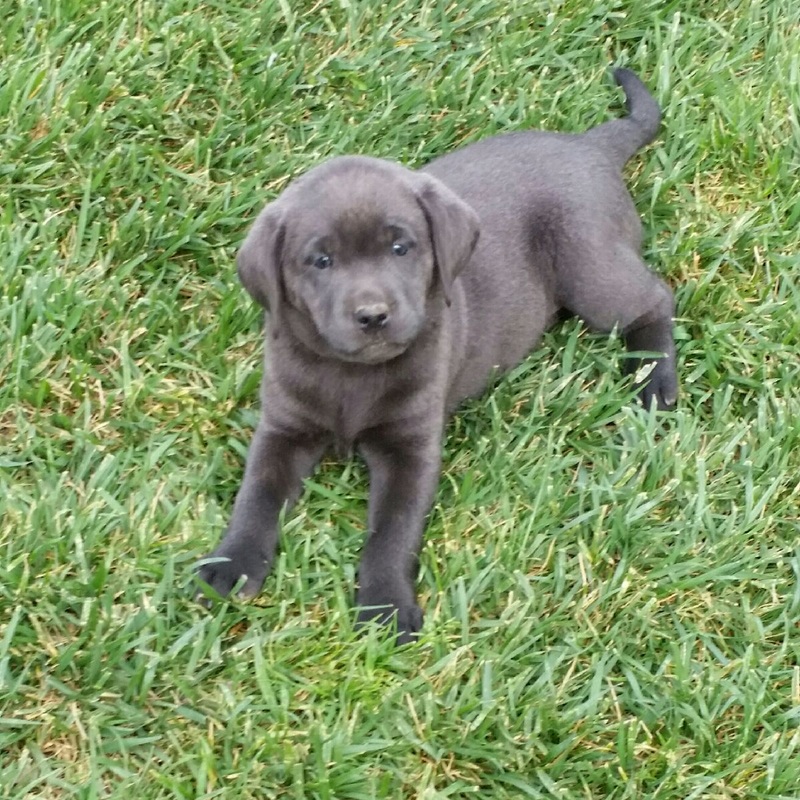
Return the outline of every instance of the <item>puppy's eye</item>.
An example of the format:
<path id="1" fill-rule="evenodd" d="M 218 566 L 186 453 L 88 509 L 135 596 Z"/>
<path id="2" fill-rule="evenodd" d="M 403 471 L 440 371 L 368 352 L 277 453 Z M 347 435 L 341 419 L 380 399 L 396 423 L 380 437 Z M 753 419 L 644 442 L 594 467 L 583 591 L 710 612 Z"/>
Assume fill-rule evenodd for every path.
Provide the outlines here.
<path id="1" fill-rule="evenodd" d="M 400 242 L 395 242 L 392 247 L 394 254 L 400 256 L 404 256 L 408 251 L 408 246 Z"/>
<path id="2" fill-rule="evenodd" d="M 315 258 L 313 262 L 313 266 L 318 269 L 323 270 L 328 268 L 333 265 L 333 259 L 329 256 L 324 254 Z"/>

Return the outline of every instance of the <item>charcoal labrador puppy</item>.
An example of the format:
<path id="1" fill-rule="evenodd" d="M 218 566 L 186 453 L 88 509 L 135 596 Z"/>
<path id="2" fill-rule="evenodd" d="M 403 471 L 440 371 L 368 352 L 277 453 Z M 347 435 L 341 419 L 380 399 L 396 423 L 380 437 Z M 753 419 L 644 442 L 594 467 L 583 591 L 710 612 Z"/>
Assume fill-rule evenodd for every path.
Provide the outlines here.
<path id="1" fill-rule="evenodd" d="M 199 578 L 220 595 L 258 593 L 275 555 L 280 511 L 298 497 L 303 482 L 327 447 L 357 448 L 370 470 L 368 536 L 359 568 L 358 622 L 396 620 L 398 642 L 407 642 L 420 628 L 423 615 L 415 600 L 415 574 L 426 518 L 437 488 L 445 418 L 464 398 L 481 393 L 493 376 L 517 365 L 563 311 L 576 314 L 597 332 L 620 328 L 628 350 L 644 354 L 644 363 L 632 357 L 632 368 L 650 365 L 639 391 L 643 404 L 665 410 L 675 403 L 677 391 L 671 290 L 647 269 L 640 256 L 641 224 L 620 173 L 625 161 L 655 136 L 661 119 L 658 105 L 634 73 L 620 68 L 613 74 L 625 92 L 629 114 L 577 135 L 530 131 L 506 134 L 475 143 L 436 160 L 418 172 L 374 157 L 335 157 L 296 180 L 258 216 L 238 255 L 238 274 L 249 293 L 269 311 L 266 362 L 261 394 L 262 410 L 227 533 L 199 570 Z"/>

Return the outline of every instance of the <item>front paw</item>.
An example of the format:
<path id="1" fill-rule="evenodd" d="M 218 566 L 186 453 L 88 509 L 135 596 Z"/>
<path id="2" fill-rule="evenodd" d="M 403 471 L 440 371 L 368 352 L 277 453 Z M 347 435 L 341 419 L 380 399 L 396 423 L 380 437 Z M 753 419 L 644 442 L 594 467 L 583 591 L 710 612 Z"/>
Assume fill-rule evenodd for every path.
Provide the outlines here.
<path id="1" fill-rule="evenodd" d="M 362 629 L 372 622 L 387 626 L 396 624 L 397 638 L 395 642 L 399 645 L 406 644 L 415 640 L 418 636 L 423 624 L 423 612 L 413 599 L 393 597 L 389 594 L 377 592 L 366 592 L 362 590 L 359 593 L 357 602 L 359 606 L 356 619 L 356 629 Z"/>
<path id="2" fill-rule="evenodd" d="M 672 410 L 676 405 L 678 390 L 678 383 L 674 360 L 668 357 L 652 363 L 652 368 L 645 380 L 638 383 L 640 400 L 645 409 L 649 409 L 654 402 L 658 411 Z"/>
<path id="3" fill-rule="evenodd" d="M 672 410 L 676 405 L 678 390 L 678 381 L 674 357 L 666 356 L 657 360 L 647 360 L 631 359 L 626 366 L 626 372 L 634 374 L 634 386 L 638 391 L 640 401 L 645 409 L 649 409 L 655 403 L 656 410 L 661 411 Z"/>
<path id="4" fill-rule="evenodd" d="M 236 589 L 239 598 L 251 598 L 259 593 L 268 572 L 268 561 L 261 554 L 246 548 L 227 546 L 224 542 L 206 558 L 197 569 L 197 579 L 203 586 L 197 594 L 197 599 L 206 606 L 210 605 L 209 594 L 215 594 L 223 598 L 230 596 Z"/>

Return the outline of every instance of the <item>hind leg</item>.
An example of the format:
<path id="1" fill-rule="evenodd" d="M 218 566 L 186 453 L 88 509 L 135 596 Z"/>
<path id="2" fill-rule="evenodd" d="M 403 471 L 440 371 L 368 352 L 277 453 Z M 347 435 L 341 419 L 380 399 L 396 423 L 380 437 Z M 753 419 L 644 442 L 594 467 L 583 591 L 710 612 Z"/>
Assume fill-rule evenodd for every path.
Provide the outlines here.
<path id="1" fill-rule="evenodd" d="M 648 408 L 655 402 L 657 409 L 664 410 L 675 406 L 678 388 L 673 326 L 674 299 L 671 291 L 663 281 L 648 269 L 636 251 L 626 246 L 619 246 L 610 255 L 599 249 L 583 248 L 558 265 L 559 299 L 563 306 L 583 319 L 592 330 L 609 333 L 616 326 L 622 331 L 627 349 L 630 353 L 659 354 L 654 357 L 642 356 L 629 358 L 626 371 L 641 374 L 637 379 L 641 401 Z"/>

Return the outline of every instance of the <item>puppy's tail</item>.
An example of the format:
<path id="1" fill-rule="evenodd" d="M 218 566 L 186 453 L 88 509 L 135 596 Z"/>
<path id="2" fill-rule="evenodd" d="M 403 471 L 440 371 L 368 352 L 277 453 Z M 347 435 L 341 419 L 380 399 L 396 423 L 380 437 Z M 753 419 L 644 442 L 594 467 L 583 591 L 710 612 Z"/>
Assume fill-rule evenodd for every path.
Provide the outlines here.
<path id="1" fill-rule="evenodd" d="M 661 123 L 661 111 L 655 99 L 635 73 L 625 68 L 616 68 L 612 75 L 625 92 L 628 117 L 612 120 L 587 131 L 586 137 L 611 155 L 620 167 L 640 149 L 655 138 Z"/>

